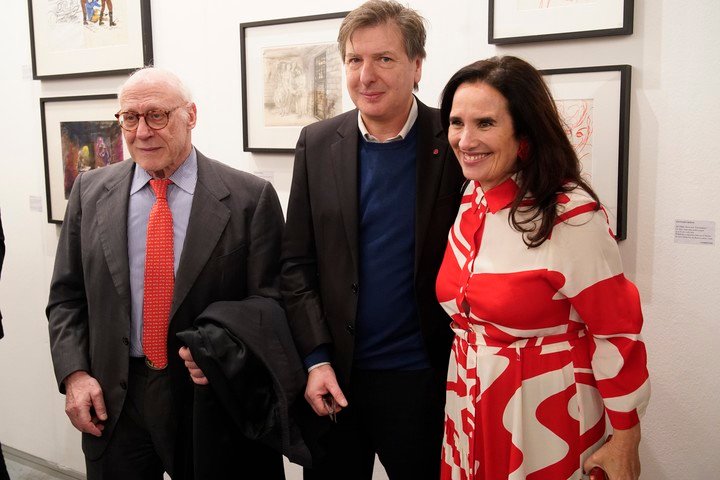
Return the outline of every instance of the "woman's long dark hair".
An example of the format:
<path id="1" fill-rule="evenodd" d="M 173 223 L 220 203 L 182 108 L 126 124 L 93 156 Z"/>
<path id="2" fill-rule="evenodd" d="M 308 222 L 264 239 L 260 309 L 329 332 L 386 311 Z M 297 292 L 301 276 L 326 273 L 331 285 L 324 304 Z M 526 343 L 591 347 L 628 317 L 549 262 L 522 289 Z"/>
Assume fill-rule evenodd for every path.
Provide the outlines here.
<path id="1" fill-rule="evenodd" d="M 505 97 L 512 120 L 516 139 L 528 141 L 529 153 L 524 159 L 517 158 L 517 166 L 519 191 L 511 206 L 509 221 L 516 230 L 523 232 L 523 240 L 530 247 L 537 247 L 549 238 L 557 217 L 557 194 L 579 187 L 587 192 L 596 202 L 596 209 L 600 209 L 600 202 L 596 194 L 580 175 L 580 163 L 563 129 L 554 100 L 540 73 L 526 61 L 512 56 L 502 56 L 475 62 L 462 68 L 452 76 L 443 90 L 441 104 L 441 120 L 446 133 L 449 127 L 449 118 L 455 93 L 459 86 L 466 83 L 482 83 L 492 86 Z M 521 202 L 529 192 L 534 201 L 531 206 L 521 206 Z M 536 229 L 538 219 L 541 225 Z"/>

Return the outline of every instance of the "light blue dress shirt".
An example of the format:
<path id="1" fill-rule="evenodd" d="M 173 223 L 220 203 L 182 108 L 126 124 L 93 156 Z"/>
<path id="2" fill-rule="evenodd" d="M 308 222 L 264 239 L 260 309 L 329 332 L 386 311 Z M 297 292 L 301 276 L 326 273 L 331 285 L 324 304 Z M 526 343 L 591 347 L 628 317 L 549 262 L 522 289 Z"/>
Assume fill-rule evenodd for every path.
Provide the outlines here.
<path id="1" fill-rule="evenodd" d="M 144 170 L 136 165 L 130 191 L 128 214 L 128 251 L 130 275 L 131 309 L 130 355 L 134 357 L 143 357 L 142 342 L 144 276 L 146 247 L 147 225 L 150 212 L 155 202 L 155 195 L 149 183 L 152 177 Z M 173 220 L 174 272 L 177 273 L 188 225 L 192 202 L 197 181 L 197 153 L 193 147 L 189 156 L 169 178 L 173 182 L 168 186 L 167 197 Z"/>

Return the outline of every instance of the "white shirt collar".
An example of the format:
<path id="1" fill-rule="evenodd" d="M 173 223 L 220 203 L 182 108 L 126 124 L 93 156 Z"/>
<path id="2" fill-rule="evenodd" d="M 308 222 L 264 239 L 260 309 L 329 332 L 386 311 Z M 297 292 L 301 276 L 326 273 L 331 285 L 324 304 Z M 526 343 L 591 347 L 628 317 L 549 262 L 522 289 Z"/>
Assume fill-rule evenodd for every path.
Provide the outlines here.
<path id="1" fill-rule="evenodd" d="M 382 142 L 376 138 L 376 137 L 369 133 L 362 119 L 360 111 L 358 111 L 358 126 L 361 133 L 365 140 L 372 143 L 386 143 L 401 140 L 405 138 L 417 119 L 418 111 L 417 100 L 413 95 L 413 102 L 407 119 L 403 127 L 397 135 Z"/>

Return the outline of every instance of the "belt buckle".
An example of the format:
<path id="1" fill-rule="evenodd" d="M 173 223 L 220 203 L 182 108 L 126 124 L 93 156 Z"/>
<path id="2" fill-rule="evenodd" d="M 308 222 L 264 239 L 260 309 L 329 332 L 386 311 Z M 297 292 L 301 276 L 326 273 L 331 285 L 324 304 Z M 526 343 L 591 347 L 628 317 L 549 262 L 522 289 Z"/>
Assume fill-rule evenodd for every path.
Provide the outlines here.
<path id="1" fill-rule="evenodd" d="M 163 370 L 166 368 L 167 368 L 167 363 L 165 366 L 159 367 L 153 364 L 154 363 L 148 359 L 150 358 L 145 357 L 145 360 L 146 366 L 152 370 L 158 371 Z"/>

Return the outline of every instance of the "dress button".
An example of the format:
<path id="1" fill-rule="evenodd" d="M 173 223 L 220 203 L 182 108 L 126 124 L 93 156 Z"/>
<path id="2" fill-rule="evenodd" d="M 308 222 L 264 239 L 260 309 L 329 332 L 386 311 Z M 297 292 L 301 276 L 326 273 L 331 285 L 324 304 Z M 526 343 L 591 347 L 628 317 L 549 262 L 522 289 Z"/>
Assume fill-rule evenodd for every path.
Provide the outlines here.
<path id="1" fill-rule="evenodd" d="M 127 337 L 123 337 L 122 339 L 122 343 L 127 346 L 128 344 L 129 346 L 129 339 Z"/>
<path id="2" fill-rule="evenodd" d="M 354 325 L 353 325 L 349 323 L 347 324 L 346 325 L 346 330 L 350 335 L 354 335 L 355 332 Z"/>
<path id="3" fill-rule="evenodd" d="M 127 385 L 126 380 L 125 382 L 124 380 L 120 382 L 120 385 L 123 390 L 127 390 Z"/>
<path id="4" fill-rule="evenodd" d="M 359 290 L 359 286 L 358 283 L 353 283 L 351 286 L 351 291 L 355 294 L 357 295 Z"/>

